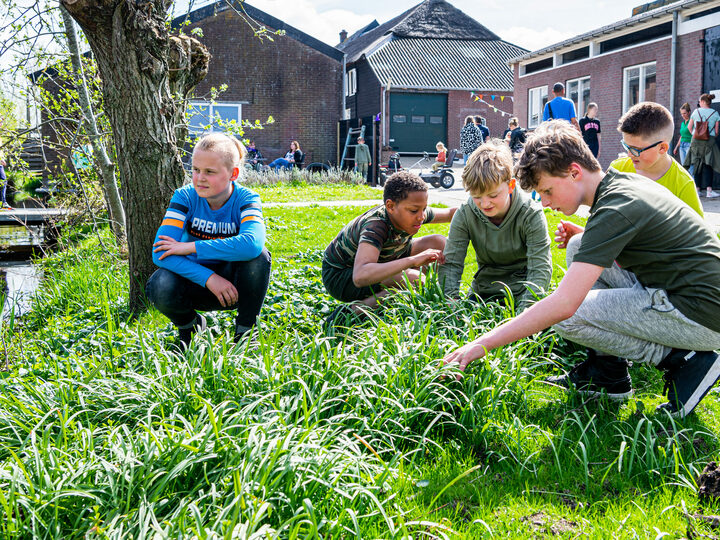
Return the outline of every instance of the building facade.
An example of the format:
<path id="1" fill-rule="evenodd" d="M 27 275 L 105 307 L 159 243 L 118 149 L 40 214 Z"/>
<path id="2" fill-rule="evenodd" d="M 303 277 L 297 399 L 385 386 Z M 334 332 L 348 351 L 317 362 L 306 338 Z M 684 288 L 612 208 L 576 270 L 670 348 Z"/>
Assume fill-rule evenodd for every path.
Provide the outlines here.
<path id="1" fill-rule="evenodd" d="M 668 107 L 675 117 L 676 131 L 681 121 L 679 107 L 688 101 L 694 109 L 701 93 L 711 92 L 717 95 L 715 105 L 720 110 L 720 0 L 683 0 L 672 2 L 655 2 L 636 8 L 631 17 L 540 50 L 521 55 L 511 60 L 514 73 L 514 111 L 524 125 L 533 130 L 542 120 L 542 111 L 554 84 L 561 81 L 566 87 L 566 96 L 574 101 L 580 119 L 584 114 L 588 103 L 597 102 L 603 133 L 599 160 L 604 168 L 622 152 L 620 135 L 616 130 L 618 119 L 633 105 L 642 101 L 653 101 Z"/>

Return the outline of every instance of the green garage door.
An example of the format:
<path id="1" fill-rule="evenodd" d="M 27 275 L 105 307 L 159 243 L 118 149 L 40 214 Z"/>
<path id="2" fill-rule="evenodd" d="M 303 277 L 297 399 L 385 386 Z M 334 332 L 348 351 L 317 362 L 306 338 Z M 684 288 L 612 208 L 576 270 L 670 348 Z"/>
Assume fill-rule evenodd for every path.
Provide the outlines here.
<path id="1" fill-rule="evenodd" d="M 447 145 L 447 94 L 399 93 L 391 92 L 390 97 L 390 145 L 395 151 L 404 152 L 436 152 L 435 145 L 440 140 Z"/>

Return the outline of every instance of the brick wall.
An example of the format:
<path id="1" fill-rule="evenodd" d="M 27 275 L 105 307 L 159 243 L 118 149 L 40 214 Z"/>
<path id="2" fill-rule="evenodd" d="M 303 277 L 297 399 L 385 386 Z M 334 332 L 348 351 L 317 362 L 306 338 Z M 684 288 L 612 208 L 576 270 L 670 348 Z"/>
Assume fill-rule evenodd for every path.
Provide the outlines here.
<path id="1" fill-rule="evenodd" d="M 503 116 L 501 111 L 513 114 L 513 103 L 511 99 L 512 92 L 489 91 L 483 93 L 483 99 L 499 110 L 495 112 L 490 106 L 480 101 L 474 101 L 469 91 L 450 91 L 448 98 L 448 126 L 449 148 L 460 148 L 460 131 L 464 124 L 465 117 L 469 115 L 479 115 L 485 118 L 491 137 L 501 137 L 506 128 L 510 115 Z M 495 101 L 491 99 L 490 95 L 496 95 Z M 507 98 L 501 101 L 501 96 Z"/>
<path id="2" fill-rule="evenodd" d="M 618 120 L 622 114 L 623 68 L 650 62 L 656 62 L 656 101 L 669 108 L 670 103 L 670 63 L 671 39 L 635 47 L 524 77 L 518 77 L 518 66 L 514 65 L 515 79 L 515 109 L 523 127 L 528 123 L 528 90 L 543 85 L 548 85 L 548 98 L 552 99 L 552 85 L 556 82 L 562 82 L 579 77 L 590 76 L 590 100 L 598 103 L 602 132 L 602 148 L 599 160 L 605 169 L 623 150 L 620 144 L 620 135 L 616 130 Z M 702 82 L 702 66 L 703 58 L 701 40 L 703 30 L 678 37 L 678 48 L 676 82 L 676 111 L 673 111 L 678 126 L 680 120 L 679 107 L 685 100 L 695 106 Z M 584 111 L 578 111 L 578 117 L 584 116 Z"/>
<path id="3" fill-rule="evenodd" d="M 335 161 L 337 144 L 337 122 L 341 118 L 342 80 L 342 63 L 288 36 L 273 36 L 273 42 L 255 38 L 250 27 L 231 10 L 227 10 L 193 24 L 184 30 L 187 34 L 195 27 L 202 28 L 204 36 L 201 40 L 209 49 L 212 55 L 208 76 L 196 87 L 195 96 L 208 95 L 210 88 L 228 84 L 228 90 L 219 96 L 218 101 L 248 101 L 242 108 L 242 117 L 253 122 L 257 119 L 263 122 L 271 115 L 276 122 L 260 130 L 246 130 L 245 136 L 253 139 L 265 157 L 271 159 L 284 156 L 292 140 L 298 140 L 306 156 L 305 164 L 314 161 Z"/>

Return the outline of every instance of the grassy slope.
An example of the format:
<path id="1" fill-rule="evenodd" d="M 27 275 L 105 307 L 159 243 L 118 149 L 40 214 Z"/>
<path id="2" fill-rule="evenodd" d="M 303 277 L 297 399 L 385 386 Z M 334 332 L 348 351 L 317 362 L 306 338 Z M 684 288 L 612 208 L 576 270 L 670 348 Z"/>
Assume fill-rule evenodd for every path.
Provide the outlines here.
<path id="1" fill-rule="evenodd" d="M 1 333 L 12 368 L 0 381 L 0 530 L 4 537 L 102 538 L 106 536 L 243 537 L 259 532 L 285 537 L 390 537 L 436 535 L 527 537 L 556 534 L 560 537 L 683 537 L 712 531 L 691 515 L 718 511 L 699 504 L 692 484 L 699 468 L 719 455 L 717 392 L 712 392 L 691 418 L 677 424 L 652 412 L 661 399 L 659 373 L 642 365 L 632 368 L 637 397 L 621 404 L 583 400 L 542 384 L 543 376 L 578 359 L 578 351 L 549 332 L 501 349 L 471 369 L 461 383 L 439 376 L 434 359 L 511 315 L 509 306 L 460 304 L 450 312 L 433 282 L 421 294 L 399 293 L 376 320 L 360 323 L 343 339 L 326 337 L 320 326 L 334 303 L 323 292 L 319 274 L 319 252 L 360 208 L 266 209 L 275 267 L 258 340 L 235 347 L 228 339 L 231 313 L 209 314 L 210 332 L 197 338 L 187 355 L 176 352 L 169 322 L 153 310 L 132 322 L 124 309 L 127 265 L 89 239 L 82 247 L 45 262 L 47 280 L 33 314 L 22 324 L 9 320 Z M 424 233 L 447 231 L 447 225 L 429 226 Z M 474 272 L 468 263 L 464 281 Z"/>

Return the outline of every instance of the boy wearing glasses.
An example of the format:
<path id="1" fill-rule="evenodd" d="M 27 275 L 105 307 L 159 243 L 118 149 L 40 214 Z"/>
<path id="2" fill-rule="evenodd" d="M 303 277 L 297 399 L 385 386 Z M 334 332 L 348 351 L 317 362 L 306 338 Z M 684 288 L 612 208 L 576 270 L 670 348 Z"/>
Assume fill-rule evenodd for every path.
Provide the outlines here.
<path id="1" fill-rule="evenodd" d="M 518 315 L 444 357 L 447 364 L 457 364 L 461 370 L 493 349 L 534 334 L 552 326 L 560 336 L 589 348 L 588 359 L 563 376 L 553 378 L 551 382 L 591 395 L 606 392 L 608 397 L 623 398 L 633 393 L 627 359 L 648 362 L 663 371 L 668 402 L 660 405 L 658 413 L 684 417 L 691 413 L 720 377 L 720 357 L 713 350 L 720 348 L 720 240 L 697 213 L 657 183 L 634 174 L 611 169 L 605 174 L 578 132 L 562 121 L 543 122 L 529 138 L 514 172 L 524 190 L 536 189 L 544 206 L 571 216 L 582 204 L 592 207 L 581 241 L 569 233 L 557 238 L 567 246 L 568 269 L 555 291 Z"/>
<path id="2" fill-rule="evenodd" d="M 617 129 L 622 134 L 622 145 L 629 157 L 620 158 L 611 163 L 610 167 L 622 172 L 636 173 L 655 181 L 668 189 L 692 208 L 702 217 L 704 216 L 693 178 L 670 154 L 670 145 L 674 132 L 674 123 L 671 113 L 662 105 L 652 102 L 642 102 L 632 107 L 620 118 Z M 712 198 L 720 196 L 708 188 L 707 197 Z"/>

